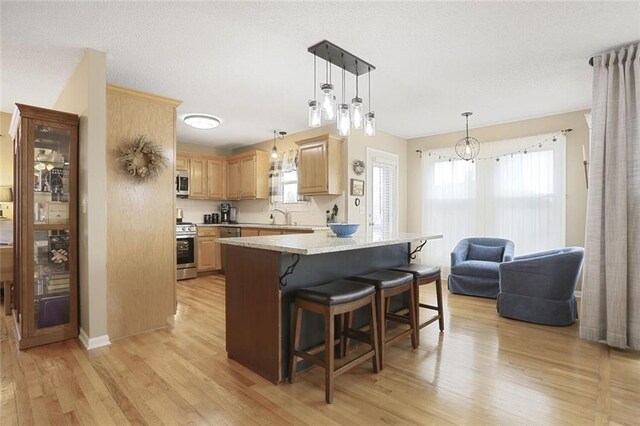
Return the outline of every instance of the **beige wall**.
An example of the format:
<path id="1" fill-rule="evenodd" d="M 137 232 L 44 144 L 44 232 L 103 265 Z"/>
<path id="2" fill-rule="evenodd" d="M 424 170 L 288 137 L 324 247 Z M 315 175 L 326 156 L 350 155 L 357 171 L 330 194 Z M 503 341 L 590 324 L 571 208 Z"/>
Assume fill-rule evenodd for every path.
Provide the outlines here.
<path id="1" fill-rule="evenodd" d="M 106 287 L 106 183 L 107 179 L 105 158 L 106 140 L 106 54 L 87 48 L 83 58 L 53 107 L 54 109 L 74 113 L 80 115 L 79 132 L 79 239 L 79 271 L 80 327 L 88 340 L 83 342 L 90 347 L 108 342 L 107 332 Z"/>
<path id="2" fill-rule="evenodd" d="M 567 134 L 566 161 L 567 202 L 566 207 L 566 244 L 570 246 L 584 246 L 584 232 L 585 228 L 587 195 L 582 158 L 582 145 L 589 151 L 589 132 L 584 115 L 588 110 L 579 111 L 527 120 L 474 129 L 470 131 L 470 135 L 481 141 L 495 141 L 555 132 L 572 127 L 573 131 Z M 410 182 L 407 195 L 408 199 L 407 208 L 409 231 L 420 231 L 422 224 L 422 184 L 420 155 L 414 151 L 418 149 L 425 150 L 452 146 L 457 141 L 464 136 L 464 131 L 412 139 L 408 141 L 407 181 Z"/>
<path id="3" fill-rule="evenodd" d="M 176 245 L 175 234 L 175 192 L 174 188 L 176 139 L 175 134 L 177 101 L 109 85 L 107 89 L 107 147 L 106 151 L 107 171 L 107 294 L 108 330 L 110 338 L 119 338 L 166 326 L 167 317 L 175 312 Z M 132 143 L 140 135 L 144 135 L 161 147 L 168 161 L 167 166 L 158 177 L 142 182 L 128 174 L 116 160 L 123 145 Z"/>
<path id="4" fill-rule="evenodd" d="M 11 137 L 8 130 L 12 115 L 8 113 L 1 112 L 0 117 L 0 186 L 8 186 L 13 187 L 13 145 Z M 13 219 L 13 203 L 3 202 L 3 216 Z"/>

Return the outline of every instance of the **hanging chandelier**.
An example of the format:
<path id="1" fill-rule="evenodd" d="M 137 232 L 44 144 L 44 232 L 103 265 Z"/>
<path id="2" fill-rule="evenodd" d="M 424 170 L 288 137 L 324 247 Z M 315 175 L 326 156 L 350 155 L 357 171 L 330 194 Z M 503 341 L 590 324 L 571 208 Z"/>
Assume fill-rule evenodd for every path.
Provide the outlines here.
<path id="1" fill-rule="evenodd" d="M 273 132 L 273 147 L 271 151 L 271 158 L 275 160 L 276 159 L 278 158 L 278 151 L 276 145 L 276 139 L 283 140 L 287 134 L 288 133 L 283 131 L 277 132 L 275 129 Z"/>
<path id="2" fill-rule="evenodd" d="M 469 116 L 473 114 L 472 112 L 464 112 L 460 114 L 466 118 L 466 136 L 458 141 L 455 147 L 456 154 L 462 159 L 467 161 L 472 160 L 479 154 L 480 144 L 478 140 L 474 138 L 469 136 L 469 132 L 468 123 Z"/>
<path id="3" fill-rule="evenodd" d="M 313 88 L 313 99 L 308 101 L 308 127 L 320 127 L 323 120 L 330 121 L 335 119 L 338 133 L 342 136 L 348 136 L 351 129 L 363 129 L 366 136 L 374 136 L 376 132 L 375 114 L 371 109 L 371 71 L 375 70 L 375 67 L 327 40 L 323 40 L 307 50 L 314 55 Z M 332 80 L 332 69 L 334 65 L 340 68 L 342 80 L 341 91 L 342 96 L 341 103 L 336 105 L 336 99 L 334 87 Z M 363 100 L 359 93 L 359 77 L 368 73 L 368 112 L 364 114 Z M 355 76 L 355 95 L 349 104 L 345 103 L 346 87 L 346 72 L 349 72 Z M 320 99 L 316 99 L 317 89 L 317 56 L 325 60 L 325 82 L 320 85 Z"/>

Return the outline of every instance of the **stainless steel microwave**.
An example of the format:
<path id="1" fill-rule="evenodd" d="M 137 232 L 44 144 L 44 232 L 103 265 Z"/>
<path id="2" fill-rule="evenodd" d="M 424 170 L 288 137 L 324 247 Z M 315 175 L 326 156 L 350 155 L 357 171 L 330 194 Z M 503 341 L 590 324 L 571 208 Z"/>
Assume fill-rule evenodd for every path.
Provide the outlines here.
<path id="1" fill-rule="evenodd" d="M 189 194 L 189 173 L 185 171 L 176 171 L 176 196 L 181 197 L 187 197 Z"/>

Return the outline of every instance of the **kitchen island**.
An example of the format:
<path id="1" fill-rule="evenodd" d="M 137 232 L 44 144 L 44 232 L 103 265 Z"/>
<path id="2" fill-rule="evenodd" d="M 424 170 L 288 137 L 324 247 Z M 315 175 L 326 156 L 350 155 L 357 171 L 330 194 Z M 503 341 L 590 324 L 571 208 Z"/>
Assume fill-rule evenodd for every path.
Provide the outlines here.
<path id="1" fill-rule="evenodd" d="M 229 357 L 273 382 L 278 383 L 288 377 L 287 365 L 292 328 L 291 321 L 296 289 L 313 286 L 352 276 L 403 265 L 429 240 L 438 239 L 442 235 L 432 235 L 399 233 L 391 235 L 365 234 L 347 238 L 339 238 L 328 232 L 309 234 L 233 238 L 221 239 L 226 260 L 226 349 Z M 302 348 L 314 346 L 322 342 L 324 325 L 322 317 L 310 312 L 305 312 L 300 344 Z M 412 243 L 417 246 L 412 252 Z"/>

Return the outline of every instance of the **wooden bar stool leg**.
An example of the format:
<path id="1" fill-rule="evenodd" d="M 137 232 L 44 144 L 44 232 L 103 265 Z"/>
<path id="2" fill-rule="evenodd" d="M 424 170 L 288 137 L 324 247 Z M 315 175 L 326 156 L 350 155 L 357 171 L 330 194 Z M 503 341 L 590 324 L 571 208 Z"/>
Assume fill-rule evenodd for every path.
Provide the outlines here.
<path id="1" fill-rule="evenodd" d="M 444 321 L 443 308 L 442 295 L 441 280 L 439 277 L 435 282 L 437 298 L 437 303 L 439 319 L 439 328 L 442 333 L 444 330 Z"/>
<path id="2" fill-rule="evenodd" d="M 341 338 L 340 356 L 344 358 L 347 354 L 350 340 L 345 334 L 346 331 L 351 329 L 352 327 L 353 318 L 350 311 L 342 315 L 343 319 L 342 323 Z"/>
<path id="3" fill-rule="evenodd" d="M 378 347 L 379 361 L 380 370 L 384 369 L 385 363 L 385 355 L 384 357 L 385 348 L 386 336 L 385 338 L 386 320 L 385 316 L 386 310 L 385 303 L 386 299 L 384 290 L 380 290 L 375 293 L 376 305 L 376 309 L 378 317 L 377 326 L 378 341 L 379 343 Z"/>
<path id="4" fill-rule="evenodd" d="M 372 359 L 374 373 L 378 373 L 381 367 L 380 366 L 379 352 L 380 342 L 378 339 L 378 331 L 376 309 L 376 305 L 375 296 L 371 294 L 370 307 L 370 335 L 372 350 L 374 351 L 374 355 Z"/>
<path id="5" fill-rule="evenodd" d="M 290 362 L 289 382 L 294 383 L 296 373 L 297 365 L 297 358 L 296 352 L 298 348 L 299 344 L 301 328 L 302 318 L 302 308 L 299 307 L 296 300 L 294 307 L 294 331 L 292 337 L 291 353 Z"/>
<path id="6" fill-rule="evenodd" d="M 325 314 L 325 391 L 325 397 L 326 403 L 332 403 L 333 399 L 334 371 L 334 325 L 334 308 L 330 306 Z"/>
<path id="7" fill-rule="evenodd" d="M 411 302 L 417 301 L 417 298 L 415 292 L 416 285 L 413 282 L 409 288 L 409 301 L 408 306 L 411 331 L 411 338 L 412 346 L 415 350 L 419 346 L 418 321 L 417 317 L 418 313 L 417 311 L 416 304 Z"/>

